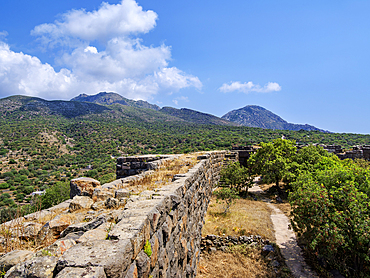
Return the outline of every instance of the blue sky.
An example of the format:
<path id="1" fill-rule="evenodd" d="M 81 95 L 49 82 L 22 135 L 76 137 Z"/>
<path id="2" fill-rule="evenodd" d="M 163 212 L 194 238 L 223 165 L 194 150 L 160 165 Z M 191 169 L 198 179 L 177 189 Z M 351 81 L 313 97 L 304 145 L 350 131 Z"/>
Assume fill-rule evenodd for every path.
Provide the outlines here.
<path id="1" fill-rule="evenodd" d="M 143 99 L 161 106 L 184 107 L 221 116 L 229 111 L 248 105 L 259 105 L 277 114 L 290 123 L 307 123 L 333 132 L 370 133 L 369 109 L 370 39 L 370 1 L 283 1 L 203 1 L 125 0 L 121 1 L 71 0 L 58 1 L 42 0 L 13 0 L 0 2 L 0 97 L 18 94 L 36 96 L 48 99 L 69 99 L 81 93 L 95 94 L 101 91 L 113 91 L 131 99 Z"/>

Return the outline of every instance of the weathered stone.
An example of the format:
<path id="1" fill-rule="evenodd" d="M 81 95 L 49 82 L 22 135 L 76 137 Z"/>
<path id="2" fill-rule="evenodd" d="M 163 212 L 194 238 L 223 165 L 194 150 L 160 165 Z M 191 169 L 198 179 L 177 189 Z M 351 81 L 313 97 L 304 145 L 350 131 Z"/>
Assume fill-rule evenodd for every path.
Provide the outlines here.
<path id="1" fill-rule="evenodd" d="M 76 196 L 87 196 L 92 197 L 93 192 L 96 187 L 100 186 L 100 182 L 94 179 L 86 177 L 81 177 L 76 179 L 72 179 L 70 182 L 70 198 L 72 199 Z"/>
<path id="2" fill-rule="evenodd" d="M 73 277 L 94 278 L 105 278 L 107 277 L 104 271 L 104 267 L 93 267 L 89 266 L 85 268 L 72 267 L 68 267 L 64 268 L 61 272 L 60 271 L 56 277 L 57 278 L 69 278 Z"/>
<path id="3" fill-rule="evenodd" d="M 150 257 L 151 261 L 151 267 L 153 268 L 157 262 L 158 260 L 159 245 L 159 241 L 156 235 L 153 235 L 153 236 L 150 240 L 151 249 L 152 253 Z"/>
<path id="4" fill-rule="evenodd" d="M 103 240 L 107 239 L 108 235 L 108 233 L 112 228 L 116 224 L 107 222 L 105 223 L 104 223 L 98 227 L 96 229 L 85 232 L 77 241 L 78 243 L 96 240 Z"/>
<path id="5" fill-rule="evenodd" d="M 106 222 L 106 218 L 103 216 L 101 216 L 89 222 L 80 223 L 71 225 L 64 230 L 63 231 L 61 234 L 61 237 L 63 237 L 70 233 L 75 233 L 79 231 L 87 232 L 88 231 L 96 228 L 102 224 Z"/>
<path id="6" fill-rule="evenodd" d="M 88 209 L 91 207 L 94 202 L 93 201 L 90 197 L 84 196 L 75 196 L 69 206 L 69 211 L 72 212 L 76 211 L 80 209 Z"/>
<path id="7" fill-rule="evenodd" d="M 3 278 L 17 278 L 22 277 L 26 278 L 30 277 L 45 278 L 53 278 L 53 272 L 55 268 L 57 260 L 54 256 L 46 256 L 44 257 L 35 257 L 31 259 L 16 265 L 9 270 Z"/>
<path id="8" fill-rule="evenodd" d="M 127 273 L 126 274 L 125 278 L 138 278 L 138 272 L 136 264 L 136 262 L 135 262 L 133 263 L 132 263 Z"/>
<path id="9" fill-rule="evenodd" d="M 150 269 L 150 259 L 147 254 L 143 251 L 141 251 L 138 255 L 136 259 L 136 263 L 138 271 L 138 277 L 148 277 Z"/>
<path id="10" fill-rule="evenodd" d="M 15 250 L 8 253 L 7 253 L 0 258 L 0 270 L 8 271 L 10 268 L 19 263 L 27 260 L 33 256 L 34 254 L 34 252 L 25 250 Z"/>
<path id="11" fill-rule="evenodd" d="M 93 193 L 92 198 L 97 201 L 104 201 L 109 198 L 113 198 L 114 197 L 114 193 L 104 189 L 100 188 L 96 188 Z"/>
<path id="12" fill-rule="evenodd" d="M 33 239 L 37 236 L 38 232 L 42 229 L 43 225 L 39 223 L 31 222 L 23 222 L 21 228 L 19 237 L 22 239 L 27 240 Z"/>
<path id="13" fill-rule="evenodd" d="M 103 267 L 105 272 L 108 277 L 121 277 L 122 273 L 130 266 L 132 255 L 132 246 L 129 240 L 112 241 L 106 240 L 101 240 L 99 241 L 95 241 L 83 243 L 74 246 L 65 252 L 59 259 L 57 265 L 57 272 L 58 272 L 67 267 L 76 267 L 85 268 L 89 266 L 98 266 Z"/>
<path id="14" fill-rule="evenodd" d="M 63 237 L 64 240 L 69 239 L 73 239 L 71 240 L 77 241 L 84 233 L 84 231 L 77 231 L 79 232 L 70 233 Z"/>
<path id="15" fill-rule="evenodd" d="M 62 255 L 63 255 L 63 253 L 76 244 L 75 240 L 71 239 L 62 239 L 55 242 L 51 245 L 39 251 L 35 254 L 36 257 L 53 256 L 58 257 Z"/>
<path id="16" fill-rule="evenodd" d="M 114 184 L 110 183 L 107 183 L 101 186 L 103 188 L 101 189 L 107 190 L 111 192 L 114 192 L 117 188 Z"/>
<path id="17" fill-rule="evenodd" d="M 94 203 L 93 203 L 91 207 L 91 209 L 95 210 L 97 210 L 95 211 L 100 210 L 105 208 L 105 202 L 103 201 L 98 201 Z"/>
<path id="18" fill-rule="evenodd" d="M 126 198 L 130 197 L 130 191 L 126 189 L 122 188 L 122 189 L 115 190 L 115 195 L 114 195 L 116 199 Z"/>

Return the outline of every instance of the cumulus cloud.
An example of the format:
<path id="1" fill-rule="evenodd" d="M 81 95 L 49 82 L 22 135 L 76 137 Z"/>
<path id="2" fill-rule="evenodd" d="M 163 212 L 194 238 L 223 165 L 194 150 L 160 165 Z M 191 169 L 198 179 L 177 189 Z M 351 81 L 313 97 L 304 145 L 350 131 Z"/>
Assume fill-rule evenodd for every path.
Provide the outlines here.
<path id="1" fill-rule="evenodd" d="M 110 4 L 103 2 L 99 10 L 90 12 L 83 9 L 70 11 L 62 15 L 60 20 L 58 20 L 53 23 L 47 23 L 36 26 L 30 34 L 40 37 L 44 43 L 49 43 L 53 45 L 55 43 L 65 43 L 65 39 L 78 39 L 88 41 L 98 40 L 102 42 L 108 41 L 114 37 L 126 37 L 132 34 L 141 33 L 146 33 L 155 27 L 156 23 L 157 15 L 154 11 L 143 11 L 141 7 L 133 0 L 124 0 L 119 4 Z"/>
<path id="2" fill-rule="evenodd" d="M 265 86 L 261 87 L 261 86 L 250 81 L 251 82 L 242 83 L 238 81 L 236 82 L 232 82 L 229 84 L 224 83 L 219 89 L 220 91 L 225 93 L 237 91 L 238 92 L 248 93 L 250 92 L 267 93 L 281 90 L 281 86 L 277 83 L 273 82 L 268 82 Z"/>
<path id="3" fill-rule="evenodd" d="M 52 65 L 42 62 L 36 57 L 12 51 L 6 43 L 0 43 L 0 90 L 4 95 L 15 94 L 23 94 L 48 98 L 69 99 L 81 93 L 94 94 L 100 91 L 113 91 L 121 94 L 129 98 L 147 100 L 159 93 L 173 93 L 187 87 L 194 87 L 200 91 L 202 84 L 197 77 L 188 74 L 175 67 L 168 67 L 171 59 L 171 47 L 164 45 L 156 46 L 145 46 L 142 40 L 134 36 L 140 33 L 146 33 L 155 27 L 157 15 L 154 11 L 145 11 L 133 0 L 122 0 L 121 4 L 111 5 L 104 2 L 98 10 L 90 12 L 83 10 L 72 10 L 62 15 L 58 21 L 36 26 L 31 33 L 37 37 L 46 50 L 62 54 L 55 59 L 55 63 L 61 70 L 57 72 Z M 55 47 L 62 46 L 56 52 Z M 98 47 L 96 41 L 101 42 Z"/>

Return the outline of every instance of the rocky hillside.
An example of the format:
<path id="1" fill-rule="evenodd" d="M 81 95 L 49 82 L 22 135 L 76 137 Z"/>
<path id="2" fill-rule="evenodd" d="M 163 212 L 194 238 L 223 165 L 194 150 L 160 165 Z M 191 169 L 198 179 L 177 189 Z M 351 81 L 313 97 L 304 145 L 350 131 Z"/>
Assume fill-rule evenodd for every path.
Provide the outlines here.
<path id="1" fill-rule="evenodd" d="M 166 114 L 171 115 L 184 120 L 188 122 L 199 124 L 225 125 L 236 126 L 240 125 L 236 123 L 234 123 L 226 119 L 222 119 L 213 115 L 204 113 L 189 109 L 185 108 L 178 109 L 170 107 L 164 107 L 159 111 Z"/>
<path id="2" fill-rule="evenodd" d="M 254 105 L 249 105 L 242 108 L 235 110 L 229 112 L 220 118 L 245 126 L 252 127 L 257 127 L 267 129 L 290 130 L 297 131 L 301 130 L 314 131 L 325 131 L 308 124 L 297 124 L 289 123 L 277 115 L 266 109 L 262 107 Z"/>
<path id="3" fill-rule="evenodd" d="M 101 92 L 95 95 L 80 94 L 80 95 L 76 97 L 71 99 L 71 101 L 86 102 L 97 103 L 95 104 L 109 105 L 116 104 L 116 103 L 129 106 L 140 108 L 144 108 L 156 110 L 160 110 L 160 107 L 156 105 L 148 103 L 148 102 L 141 100 L 136 101 L 125 98 L 120 95 L 116 93 L 110 92 L 109 93 L 105 92 Z"/>
<path id="4" fill-rule="evenodd" d="M 48 101 L 40 98 L 23 96 L 17 95 L 18 96 L 13 96 L 2 99 L 0 99 L 0 111 L 3 117 L 25 117 L 36 115 L 42 116 L 43 115 L 55 115 L 62 116 L 66 118 L 70 118 L 92 114 L 98 114 L 106 112 L 111 109 L 104 106 L 92 103 L 88 103 L 56 100 L 54 101 Z"/>

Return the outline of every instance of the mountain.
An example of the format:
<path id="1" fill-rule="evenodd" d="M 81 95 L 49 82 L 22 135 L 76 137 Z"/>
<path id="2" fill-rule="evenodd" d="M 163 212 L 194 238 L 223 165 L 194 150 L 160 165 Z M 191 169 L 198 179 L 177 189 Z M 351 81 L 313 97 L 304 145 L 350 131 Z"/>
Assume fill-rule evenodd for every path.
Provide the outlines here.
<path id="1" fill-rule="evenodd" d="M 237 126 L 240 124 L 234 123 L 228 120 L 222 119 L 213 115 L 204 113 L 189 109 L 185 108 L 178 109 L 170 107 L 164 107 L 159 111 L 161 112 L 184 120 L 188 122 L 199 124 L 225 125 L 233 126 Z"/>
<path id="2" fill-rule="evenodd" d="M 291 130 L 296 131 L 302 130 L 313 131 L 315 130 L 325 132 L 325 131 L 310 125 L 306 124 L 297 124 L 289 123 L 277 115 L 266 109 L 262 107 L 254 105 L 249 105 L 242 108 L 235 110 L 229 112 L 220 118 L 245 126 L 252 127 L 257 127 L 267 129 Z"/>
<path id="3" fill-rule="evenodd" d="M 116 103 L 129 106 L 140 108 L 144 108 L 156 110 L 156 111 L 160 110 L 160 107 L 156 105 L 148 103 L 148 102 L 141 100 L 136 101 L 125 98 L 120 95 L 116 93 L 110 92 L 109 93 L 105 92 L 101 92 L 95 95 L 80 94 L 80 95 L 76 97 L 71 99 L 71 101 L 86 102 L 97 103 L 95 104 L 109 105 L 116 104 Z"/>
<path id="4" fill-rule="evenodd" d="M 59 100 L 49 101 L 40 98 L 34 97 L 30 97 L 18 95 L 0 99 L 0 111 L 3 117 L 9 116 L 10 117 L 35 116 L 50 115 L 55 115 L 62 116 L 66 118 L 71 118 L 93 114 L 98 114 L 106 112 L 112 110 L 104 106 L 92 103 L 88 103 L 69 101 L 63 101 Z"/>

